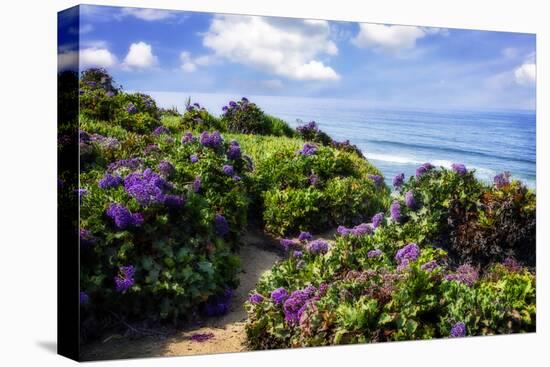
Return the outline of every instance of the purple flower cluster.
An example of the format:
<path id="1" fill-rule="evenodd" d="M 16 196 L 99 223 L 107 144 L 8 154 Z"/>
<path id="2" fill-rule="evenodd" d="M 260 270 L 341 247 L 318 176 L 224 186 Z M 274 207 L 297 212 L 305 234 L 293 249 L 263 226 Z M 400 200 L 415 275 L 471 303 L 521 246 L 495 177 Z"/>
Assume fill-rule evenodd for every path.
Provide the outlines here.
<path id="1" fill-rule="evenodd" d="M 224 165 L 222 168 L 223 173 L 226 175 L 230 176 L 234 175 L 234 167 L 230 165 Z"/>
<path id="2" fill-rule="evenodd" d="M 303 232 L 303 231 L 299 234 L 298 239 L 300 241 L 305 242 L 309 241 L 313 239 L 313 237 L 310 232 Z"/>
<path id="3" fill-rule="evenodd" d="M 142 173 L 135 172 L 128 175 L 124 181 L 124 185 L 126 192 L 137 200 L 142 205 L 147 205 L 157 203 L 162 203 L 164 200 L 164 189 L 168 186 L 166 181 L 159 175 L 155 173 L 150 169 L 147 169 Z"/>
<path id="4" fill-rule="evenodd" d="M 317 151 L 317 146 L 313 144 L 309 143 L 305 143 L 302 149 L 298 151 L 299 154 L 305 156 L 310 156 L 316 153 Z"/>
<path id="5" fill-rule="evenodd" d="M 450 337 L 456 338 L 457 337 L 465 337 L 466 335 L 466 325 L 462 322 L 458 322 L 451 328 L 450 333 Z"/>
<path id="6" fill-rule="evenodd" d="M 170 130 L 164 126 L 161 125 L 154 129 L 152 133 L 153 133 L 153 135 L 159 136 L 165 134 L 169 134 L 170 132 Z"/>
<path id="7" fill-rule="evenodd" d="M 377 258 L 381 256 L 382 255 L 382 251 L 379 249 L 375 249 L 367 252 L 367 257 L 370 258 Z"/>
<path id="8" fill-rule="evenodd" d="M 499 174 L 494 177 L 494 183 L 496 187 L 496 188 L 500 189 L 510 184 L 510 180 L 511 174 L 510 172 L 504 172 Z"/>
<path id="9" fill-rule="evenodd" d="M 373 233 L 374 231 L 374 227 L 372 223 L 362 223 L 352 228 L 348 228 L 344 226 L 338 226 L 337 231 L 340 235 L 344 236 L 351 235 L 358 236 L 369 235 Z"/>
<path id="10" fill-rule="evenodd" d="M 115 171 L 121 168 L 127 168 L 131 170 L 135 170 L 139 168 L 142 164 L 142 160 L 138 158 L 129 158 L 131 159 L 126 159 L 117 161 L 112 163 L 108 165 L 108 171 L 111 172 Z"/>
<path id="11" fill-rule="evenodd" d="M 256 293 L 249 295 L 249 302 L 253 304 L 258 304 L 262 302 L 263 302 L 264 298 L 263 296 L 257 293 Z"/>
<path id="12" fill-rule="evenodd" d="M 86 189 L 80 188 L 75 191 L 78 193 L 79 200 L 83 200 L 81 199 L 88 194 L 88 190 Z"/>
<path id="13" fill-rule="evenodd" d="M 291 293 L 291 294 L 286 300 L 283 305 L 283 308 L 285 316 L 285 321 L 290 325 L 295 325 L 299 323 L 301 316 L 306 309 L 311 300 L 315 295 L 316 291 L 317 291 L 315 287 L 311 285 L 302 290 L 297 290 Z"/>
<path id="14" fill-rule="evenodd" d="M 392 182 L 394 187 L 397 188 L 401 187 L 403 185 L 405 177 L 404 173 L 399 173 L 401 174 L 398 174 L 394 177 Z"/>
<path id="15" fill-rule="evenodd" d="M 131 102 L 129 102 L 126 108 L 127 113 L 131 115 L 132 115 L 138 112 L 137 107 Z"/>
<path id="16" fill-rule="evenodd" d="M 375 187 L 379 188 L 379 187 L 383 186 L 384 182 L 384 180 L 382 176 L 378 175 L 369 174 L 368 177 L 375 185 Z"/>
<path id="17" fill-rule="evenodd" d="M 462 283 L 466 285 L 471 286 L 479 279 L 479 275 L 478 270 L 469 264 L 464 264 L 459 266 L 455 272 L 447 275 L 444 279 L 451 281 L 456 281 Z"/>
<path id="18" fill-rule="evenodd" d="M 321 239 L 317 239 L 308 243 L 307 248 L 308 252 L 312 254 L 325 254 L 328 250 L 329 246 L 327 242 Z"/>
<path id="19" fill-rule="evenodd" d="M 296 244 L 293 240 L 284 238 L 280 240 L 280 244 L 285 250 L 286 251 L 290 249 L 292 247 L 296 245 Z"/>
<path id="20" fill-rule="evenodd" d="M 311 121 L 303 125 L 296 128 L 297 132 L 303 135 L 307 136 L 318 132 L 319 130 L 315 121 Z"/>
<path id="21" fill-rule="evenodd" d="M 93 236 L 89 230 L 82 228 L 79 231 L 80 246 L 83 248 L 87 248 L 95 244 L 97 239 Z"/>
<path id="22" fill-rule="evenodd" d="M 119 267 L 119 274 L 115 278 L 115 285 L 116 291 L 120 292 L 124 292 L 133 286 L 135 282 L 134 278 L 135 270 L 134 266 L 131 265 L 127 266 L 123 266 Z"/>
<path id="23" fill-rule="evenodd" d="M 371 220 L 373 228 L 378 228 L 382 223 L 384 219 L 384 214 L 383 212 L 379 212 L 373 216 Z"/>
<path id="24" fill-rule="evenodd" d="M 278 288 L 271 292 L 271 293 L 270 297 L 274 304 L 278 305 L 282 305 L 287 299 L 289 295 L 288 291 L 284 288 L 280 287 L 282 288 Z"/>
<path id="25" fill-rule="evenodd" d="M 410 243 L 405 246 L 396 252 L 395 259 L 398 265 L 398 270 L 406 268 L 410 262 L 416 261 L 420 254 L 420 250 L 417 244 L 413 243 Z"/>
<path id="26" fill-rule="evenodd" d="M 436 260 L 431 260 L 431 261 L 424 263 L 421 267 L 421 269 L 426 271 L 430 272 L 434 270 L 439 267 L 439 266 Z"/>
<path id="27" fill-rule="evenodd" d="M 223 140 L 219 132 L 220 131 L 215 131 L 211 134 L 210 134 L 206 131 L 204 131 L 200 136 L 200 142 L 203 146 L 215 149 L 219 148 L 222 144 Z"/>
<path id="28" fill-rule="evenodd" d="M 393 201 L 391 205 L 390 206 L 390 215 L 392 219 L 394 221 L 399 223 L 401 220 L 401 209 L 400 205 L 398 201 Z"/>
<path id="29" fill-rule="evenodd" d="M 181 143 L 183 144 L 187 144 L 192 142 L 195 141 L 195 138 L 191 132 L 186 132 L 182 137 Z"/>
<path id="30" fill-rule="evenodd" d="M 159 172 L 165 177 L 167 177 L 171 175 L 171 174 L 175 172 L 175 168 L 174 167 L 169 161 L 163 160 L 159 162 L 158 167 Z"/>
<path id="31" fill-rule="evenodd" d="M 195 154 L 191 154 L 189 158 L 192 163 L 194 163 L 198 162 L 199 159 L 197 155 Z"/>
<path id="32" fill-rule="evenodd" d="M 293 252 L 293 257 L 297 258 L 301 258 L 303 255 L 302 251 L 297 250 Z"/>
<path id="33" fill-rule="evenodd" d="M 220 214 L 216 214 L 214 220 L 214 225 L 217 235 L 222 236 L 226 236 L 229 232 L 229 225 L 225 217 Z"/>
<path id="34" fill-rule="evenodd" d="M 464 164 L 453 163 L 451 166 L 452 170 L 458 174 L 461 175 L 465 175 L 467 172 L 467 170 Z"/>
<path id="35" fill-rule="evenodd" d="M 237 160 L 241 158 L 241 150 L 238 142 L 234 140 L 232 140 L 229 144 L 228 150 L 227 150 L 226 154 L 229 159 L 233 160 Z"/>
<path id="36" fill-rule="evenodd" d="M 107 209 L 106 214 L 113 220 L 115 224 L 118 229 L 126 229 L 130 227 L 135 227 L 140 226 L 143 222 L 143 217 L 141 213 L 131 213 L 127 208 L 120 204 L 111 203 Z"/>
<path id="37" fill-rule="evenodd" d="M 202 183 L 202 181 L 200 177 L 196 177 L 191 186 L 192 186 L 192 191 L 196 193 L 198 193 L 200 191 Z"/>
<path id="38" fill-rule="evenodd" d="M 407 191 L 405 194 L 405 203 L 407 207 L 411 209 L 415 209 L 416 207 L 416 203 L 414 195 L 415 194 L 411 191 Z"/>
<path id="39" fill-rule="evenodd" d="M 416 177 L 420 177 L 427 172 L 433 169 L 435 167 L 430 163 L 424 163 L 416 169 Z"/>

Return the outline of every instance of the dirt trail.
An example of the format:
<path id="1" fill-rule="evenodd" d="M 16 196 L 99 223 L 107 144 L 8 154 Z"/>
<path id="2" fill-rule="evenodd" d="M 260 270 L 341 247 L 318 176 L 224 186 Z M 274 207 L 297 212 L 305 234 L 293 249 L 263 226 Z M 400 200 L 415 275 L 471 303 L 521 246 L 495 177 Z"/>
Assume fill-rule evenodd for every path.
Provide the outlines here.
<path id="1" fill-rule="evenodd" d="M 246 314 L 243 305 L 247 298 L 249 293 L 255 286 L 261 274 L 270 269 L 283 256 L 273 250 L 277 247 L 272 239 L 260 233 L 248 232 L 243 239 L 244 243 L 240 251 L 242 271 L 239 275 L 240 285 L 235 291 L 230 307 L 230 311 L 222 317 L 208 319 L 199 327 L 190 327 L 166 337 L 144 337 L 132 340 L 121 336 L 115 336 L 106 341 L 94 343 L 83 347 L 82 358 L 87 360 L 151 357 L 236 352 L 246 350 L 244 343 L 246 338 L 244 329 Z M 202 342 L 190 340 L 191 336 L 200 333 L 212 333 L 214 337 Z"/>

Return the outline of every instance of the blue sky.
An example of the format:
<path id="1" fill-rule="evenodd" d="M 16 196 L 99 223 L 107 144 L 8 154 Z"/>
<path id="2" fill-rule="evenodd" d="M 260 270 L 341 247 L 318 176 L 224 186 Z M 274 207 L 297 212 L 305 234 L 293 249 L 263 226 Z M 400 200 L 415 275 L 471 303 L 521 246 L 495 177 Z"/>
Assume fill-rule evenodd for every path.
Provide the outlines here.
<path id="1" fill-rule="evenodd" d="M 535 35 L 514 33 L 341 22 L 201 13 L 131 8 L 80 6 L 80 67 L 104 66 L 126 90 L 215 93 L 242 95 L 272 95 L 337 98 L 361 100 L 370 105 L 436 108 L 486 108 L 535 109 Z M 67 67 L 75 50 L 60 49 L 60 67 Z"/>

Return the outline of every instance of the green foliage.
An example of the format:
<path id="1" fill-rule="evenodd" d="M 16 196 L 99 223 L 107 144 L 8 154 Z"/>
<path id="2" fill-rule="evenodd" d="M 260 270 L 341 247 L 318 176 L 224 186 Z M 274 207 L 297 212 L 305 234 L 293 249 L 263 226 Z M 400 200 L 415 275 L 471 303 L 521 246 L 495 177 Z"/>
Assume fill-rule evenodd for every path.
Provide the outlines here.
<path id="1" fill-rule="evenodd" d="M 188 106 L 187 104 L 186 109 L 181 120 L 181 126 L 183 129 L 195 131 L 207 131 L 216 130 L 224 132 L 227 131 L 227 127 L 226 122 L 217 118 L 213 116 L 203 107 L 201 107 L 197 102 L 191 105 L 189 100 Z"/>

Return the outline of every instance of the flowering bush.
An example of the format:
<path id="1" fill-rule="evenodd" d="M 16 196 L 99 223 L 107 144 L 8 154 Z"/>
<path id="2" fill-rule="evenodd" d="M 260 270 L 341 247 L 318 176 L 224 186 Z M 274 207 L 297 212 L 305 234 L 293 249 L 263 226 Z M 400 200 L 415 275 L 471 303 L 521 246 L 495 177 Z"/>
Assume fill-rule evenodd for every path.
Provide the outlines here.
<path id="1" fill-rule="evenodd" d="M 483 255 L 491 261 L 480 261 L 481 256 L 464 256 L 457 244 L 461 243 L 449 229 L 458 218 L 457 213 L 466 213 L 465 219 L 472 217 L 478 223 L 481 213 L 497 214 L 511 210 L 505 216 L 507 225 L 519 225 L 524 220 L 521 211 L 534 210 L 534 194 L 514 181 L 489 187 L 478 182 L 462 164 L 450 170 L 439 169 L 425 163 L 416 175 L 407 181 L 398 174 L 391 204 L 386 202 L 386 211 L 374 214 L 369 222 L 350 227 L 340 226 L 335 241 L 321 251 L 309 252 L 308 248 L 317 247 L 314 240 L 294 241 L 288 257 L 263 276 L 253 293 L 265 298 L 274 289 L 284 288 L 290 295 L 287 308 L 274 307 L 273 302 L 248 303 L 247 342 L 252 349 L 263 349 L 400 340 L 444 338 L 534 331 L 536 322 L 535 277 L 528 267 L 511 257 L 502 258 L 500 252 Z M 502 236 L 501 248 L 515 248 L 513 254 L 521 257 L 521 249 L 528 248 L 535 229 L 528 226 L 522 231 L 511 234 L 499 227 L 491 228 L 492 233 Z M 326 288 L 324 292 L 313 292 L 322 285 Z M 515 198 L 515 206 L 508 204 Z"/>

